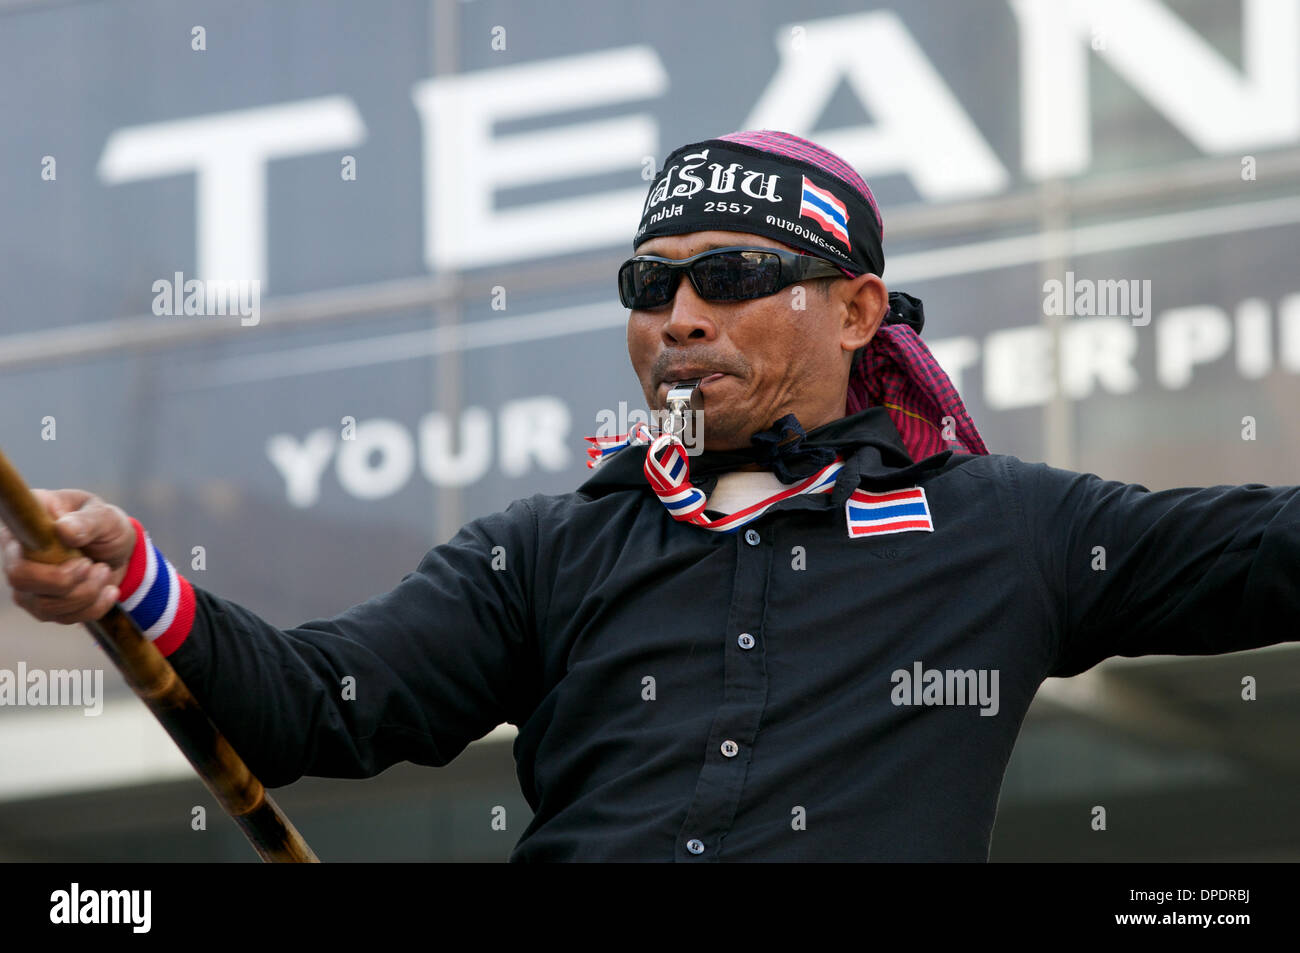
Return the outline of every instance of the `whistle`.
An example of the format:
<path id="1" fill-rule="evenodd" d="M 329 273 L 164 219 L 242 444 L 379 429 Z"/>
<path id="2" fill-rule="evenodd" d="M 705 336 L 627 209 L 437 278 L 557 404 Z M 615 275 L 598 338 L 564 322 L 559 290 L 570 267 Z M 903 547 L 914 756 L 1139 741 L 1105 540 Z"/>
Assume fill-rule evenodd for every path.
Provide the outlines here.
<path id="1" fill-rule="evenodd" d="M 686 427 L 686 416 L 689 412 L 702 410 L 704 398 L 700 389 L 701 379 L 697 378 L 678 382 L 671 387 L 666 398 L 667 407 L 669 414 L 664 431 L 680 437 Z"/>

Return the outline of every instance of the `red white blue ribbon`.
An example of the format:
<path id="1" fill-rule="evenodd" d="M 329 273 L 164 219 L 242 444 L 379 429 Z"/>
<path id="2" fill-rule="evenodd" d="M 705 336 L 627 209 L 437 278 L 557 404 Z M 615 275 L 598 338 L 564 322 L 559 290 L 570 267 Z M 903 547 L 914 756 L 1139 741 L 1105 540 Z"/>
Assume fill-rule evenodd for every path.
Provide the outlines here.
<path id="1" fill-rule="evenodd" d="M 583 438 L 593 445 L 587 449 L 589 459 L 586 466 L 591 470 L 609 456 L 630 445 L 648 443 L 653 439 L 650 430 L 646 424 L 638 422 L 631 425 L 628 433 L 609 437 L 589 437 Z"/>
<path id="2" fill-rule="evenodd" d="M 648 427 L 636 423 L 627 434 L 608 438 L 586 437 L 594 446 L 588 449 L 590 469 L 608 456 L 630 445 L 649 442 L 643 470 L 651 487 L 675 520 L 689 523 L 714 532 L 731 532 L 756 519 L 781 500 L 800 495 L 831 492 L 844 462 L 839 456 L 816 473 L 778 493 L 723 517 L 715 519 L 705 515 L 707 496 L 690 482 L 688 456 L 681 440 L 671 433 L 662 433 L 652 439 Z"/>

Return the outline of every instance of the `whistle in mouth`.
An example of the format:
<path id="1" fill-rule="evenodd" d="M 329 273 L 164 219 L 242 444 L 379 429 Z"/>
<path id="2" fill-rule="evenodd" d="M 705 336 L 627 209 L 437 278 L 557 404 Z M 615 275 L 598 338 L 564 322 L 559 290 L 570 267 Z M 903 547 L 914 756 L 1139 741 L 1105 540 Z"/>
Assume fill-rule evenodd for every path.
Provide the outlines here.
<path id="1" fill-rule="evenodd" d="M 685 431 L 686 416 L 689 412 L 703 410 L 703 395 L 700 389 L 701 379 L 697 378 L 678 382 L 671 387 L 667 395 L 666 400 L 669 416 L 665 429 L 669 433 L 679 436 Z"/>

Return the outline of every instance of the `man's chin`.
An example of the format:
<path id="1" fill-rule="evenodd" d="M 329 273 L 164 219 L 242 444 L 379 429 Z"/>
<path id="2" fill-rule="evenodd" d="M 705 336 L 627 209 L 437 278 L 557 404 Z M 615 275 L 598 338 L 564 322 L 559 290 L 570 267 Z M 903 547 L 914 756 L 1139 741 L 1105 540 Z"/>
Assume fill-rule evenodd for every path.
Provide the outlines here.
<path id="1" fill-rule="evenodd" d="M 707 409 L 702 418 L 703 450 L 712 452 L 716 451 L 721 452 L 752 448 L 751 436 L 763 428 L 724 420 L 711 420 Z"/>

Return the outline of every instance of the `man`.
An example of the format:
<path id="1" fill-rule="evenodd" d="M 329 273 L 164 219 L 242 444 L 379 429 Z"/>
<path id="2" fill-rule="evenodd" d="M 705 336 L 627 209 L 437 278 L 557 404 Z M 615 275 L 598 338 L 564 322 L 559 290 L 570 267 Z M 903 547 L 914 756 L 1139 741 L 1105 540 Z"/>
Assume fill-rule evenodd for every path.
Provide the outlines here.
<path id="1" fill-rule="evenodd" d="M 694 143 L 672 153 L 650 188 L 634 252 L 619 274 L 631 360 L 651 408 L 664 408 L 670 390 L 703 398 L 703 453 L 687 454 L 676 419 L 617 438 L 593 438 L 596 473 L 572 494 L 528 497 L 467 525 L 392 589 L 338 615 L 282 631 L 179 576 L 135 519 L 84 491 L 40 492 L 64 540 L 97 560 L 96 567 L 36 565 L 7 546 L 6 569 L 17 603 L 39 618 L 66 623 L 97 617 L 120 597 L 257 774 L 274 787 L 306 775 L 368 777 L 401 760 L 442 766 L 501 721 L 519 726 L 514 750 L 521 789 L 535 813 L 511 860 L 986 860 L 1001 780 L 1025 712 L 1044 677 L 1074 675 L 1113 655 L 1224 653 L 1283 641 L 1300 606 L 1293 568 L 1300 556 L 1300 488 L 1251 486 L 1155 491 L 988 453 L 947 380 L 920 341 L 921 303 L 885 289 L 879 212 L 867 186 L 840 158 L 801 138 L 763 130 Z"/>

